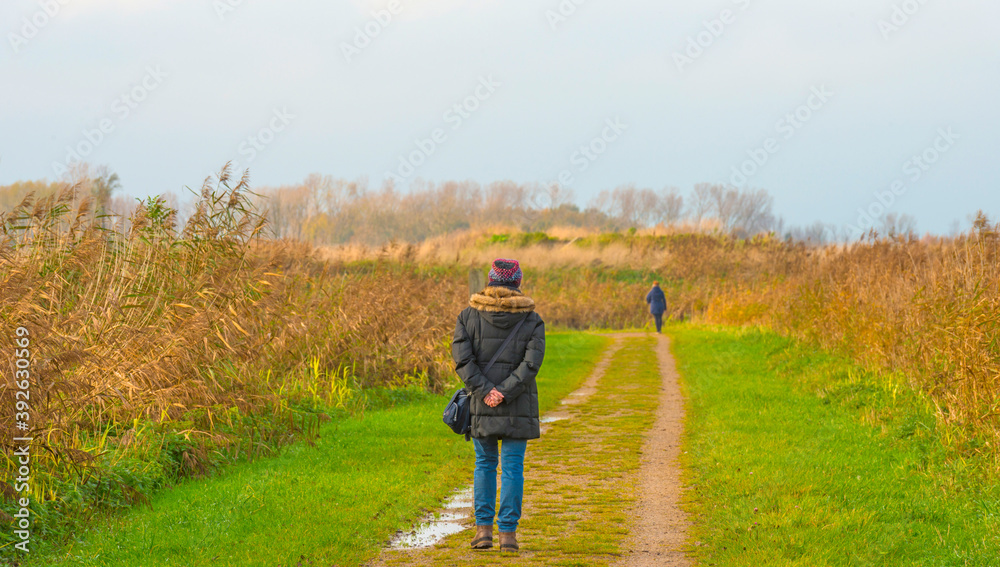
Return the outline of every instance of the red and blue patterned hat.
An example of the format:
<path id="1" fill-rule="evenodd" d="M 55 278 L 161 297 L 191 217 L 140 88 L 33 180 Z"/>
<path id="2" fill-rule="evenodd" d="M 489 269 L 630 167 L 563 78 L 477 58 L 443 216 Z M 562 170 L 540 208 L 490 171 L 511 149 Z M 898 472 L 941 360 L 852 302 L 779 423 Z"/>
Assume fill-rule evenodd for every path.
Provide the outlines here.
<path id="1" fill-rule="evenodd" d="M 516 288 L 520 287 L 523 275 L 521 268 L 516 260 L 506 259 L 495 259 L 488 274 L 490 285 L 499 285 Z"/>

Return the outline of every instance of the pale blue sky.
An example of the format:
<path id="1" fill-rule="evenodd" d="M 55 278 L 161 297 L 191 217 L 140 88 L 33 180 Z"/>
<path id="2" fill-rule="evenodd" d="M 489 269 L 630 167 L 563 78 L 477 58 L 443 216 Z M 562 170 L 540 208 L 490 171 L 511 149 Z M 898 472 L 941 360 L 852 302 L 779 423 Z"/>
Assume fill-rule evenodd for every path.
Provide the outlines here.
<path id="1" fill-rule="evenodd" d="M 957 3 L 940 0 L 715 0 L 711 1 L 591 0 L 400 0 L 384 26 L 371 12 L 390 9 L 387 1 L 139 0 L 7 0 L 0 7 L 4 43 L 0 49 L 0 185 L 22 179 L 53 178 L 70 145 L 85 150 L 96 140 L 85 159 L 117 170 L 129 194 L 144 195 L 193 187 L 228 160 L 242 160 L 257 185 L 293 183 L 314 172 L 381 183 L 387 172 L 399 172 L 400 158 L 420 151 L 414 140 L 439 139 L 408 178 L 553 181 L 568 170 L 577 200 L 584 205 L 596 192 L 627 182 L 658 188 L 673 184 L 686 192 L 697 182 L 737 182 L 768 189 L 775 197 L 776 212 L 795 225 L 820 220 L 843 227 L 856 223 L 859 207 L 879 212 L 876 195 L 901 180 L 888 211 L 916 216 L 920 230 L 945 232 L 979 208 L 1000 217 L 1000 194 L 995 174 L 1000 148 L 1000 42 L 996 34 L 1000 3 L 978 0 Z M 378 35 L 347 58 L 343 49 L 366 27 Z M 704 48 L 679 65 L 678 58 L 699 35 Z M 910 157 L 926 152 L 930 160 L 917 178 Z M 734 178 L 733 168 L 743 165 L 754 175 Z M 891 23 L 895 8 L 899 29 L 880 28 L 880 21 Z M 805 122 L 778 122 L 798 110 Z M 762 167 L 743 164 L 755 150 Z M 249 139 L 265 130 L 258 151 Z M 577 151 L 586 144 L 595 149 L 590 158 Z M 475 111 L 453 111 L 463 100 Z M 619 134 L 606 127 L 617 118 Z"/>

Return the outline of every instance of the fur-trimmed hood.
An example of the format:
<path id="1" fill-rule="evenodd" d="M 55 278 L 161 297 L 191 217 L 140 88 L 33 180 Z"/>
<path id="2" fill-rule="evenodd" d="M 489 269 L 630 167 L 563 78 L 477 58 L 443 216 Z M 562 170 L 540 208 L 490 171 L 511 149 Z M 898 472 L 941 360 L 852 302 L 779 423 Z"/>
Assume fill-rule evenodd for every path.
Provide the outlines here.
<path id="1" fill-rule="evenodd" d="M 516 290 L 500 286 L 489 286 L 479 293 L 472 295 L 470 299 L 470 306 L 482 312 L 499 313 L 528 313 L 534 311 L 535 303 L 531 298 Z"/>

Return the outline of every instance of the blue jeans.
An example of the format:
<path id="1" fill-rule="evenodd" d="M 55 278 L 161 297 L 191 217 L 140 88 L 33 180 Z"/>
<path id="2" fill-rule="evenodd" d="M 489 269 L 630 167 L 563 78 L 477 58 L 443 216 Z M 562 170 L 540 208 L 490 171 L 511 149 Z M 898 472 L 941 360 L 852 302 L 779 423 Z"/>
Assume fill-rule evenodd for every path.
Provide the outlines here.
<path id="1" fill-rule="evenodd" d="M 657 314 L 654 313 L 653 315 L 655 322 L 657 333 L 661 333 L 663 322 L 663 313 Z"/>
<path id="2" fill-rule="evenodd" d="M 523 474 L 523 466 L 527 440 L 503 439 L 498 453 L 497 440 L 487 440 L 473 439 L 476 455 L 476 464 L 474 476 L 474 500 L 476 524 L 492 526 L 494 518 L 497 487 L 497 465 L 500 461 L 502 471 L 500 505 L 497 521 L 499 532 L 514 532 L 521 517 L 524 479 Z"/>

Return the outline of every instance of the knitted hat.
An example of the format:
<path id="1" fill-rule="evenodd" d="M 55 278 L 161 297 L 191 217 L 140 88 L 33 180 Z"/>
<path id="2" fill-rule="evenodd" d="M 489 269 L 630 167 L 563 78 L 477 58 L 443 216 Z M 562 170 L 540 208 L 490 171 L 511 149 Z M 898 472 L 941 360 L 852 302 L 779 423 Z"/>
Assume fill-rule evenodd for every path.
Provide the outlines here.
<path id="1" fill-rule="evenodd" d="M 521 283 L 523 274 L 517 261 L 508 259 L 496 259 L 492 264 L 489 274 L 489 285 L 499 285 L 508 287 L 519 288 Z"/>

